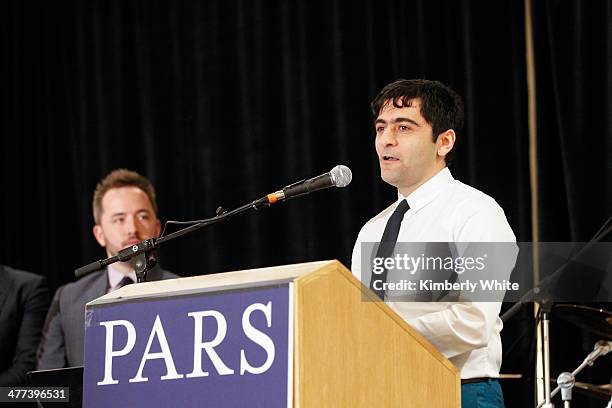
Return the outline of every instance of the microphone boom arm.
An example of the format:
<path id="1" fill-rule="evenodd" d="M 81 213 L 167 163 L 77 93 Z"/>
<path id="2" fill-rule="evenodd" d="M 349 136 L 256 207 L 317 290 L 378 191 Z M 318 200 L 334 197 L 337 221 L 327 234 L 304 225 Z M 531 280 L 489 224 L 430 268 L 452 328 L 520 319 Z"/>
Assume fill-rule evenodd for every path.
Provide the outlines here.
<path id="1" fill-rule="evenodd" d="M 302 180 L 287 186 L 283 189 L 267 195 L 259 199 L 230 211 L 221 213 L 211 218 L 188 222 L 173 222 L 179 224 L 192 224 L 187 227 L 161 237 L 146 239 L 130 247 L 120 250 L 117 255 L 90 263 L 75 270 L 75 276 L 78 278 L 99 270 L 113 263 L 130 261 L 134 266 L 139 282 L 144 281 L 147 273 L 157 262 L 155 252 L 162 244 L 204 227 L 228 220 L 232 217 L 252 209 L 257 210 L 264 207 L 268 207 L 277 202 L 302 195 L 333 186 L 343 187 L 349 184 L 352 176 L 349 168 L 345 166 L 336 166 L 328 173 L 306 180 Z"/>

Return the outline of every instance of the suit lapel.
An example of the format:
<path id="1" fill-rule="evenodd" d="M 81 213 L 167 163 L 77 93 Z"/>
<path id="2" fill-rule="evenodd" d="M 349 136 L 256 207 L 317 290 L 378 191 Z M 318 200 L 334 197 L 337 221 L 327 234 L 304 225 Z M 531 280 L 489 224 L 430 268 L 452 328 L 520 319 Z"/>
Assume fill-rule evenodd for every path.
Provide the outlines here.
<path id="1" fill-rule="evenodd" d="M 97 298 L 106 294 L 108 287 L 108 279 L 107 272 L 105 269 L 104 272 L 91 283 L 84 291 L 79 297 L 83 304 L 83 305 Z"/>
<path id="2" fill-rule="evenodd" d="M 105 269 L 91 284 L 87 286 L 72 307 L 73 315 L 76 324 L 73 326 L 74 334 L 69 335 L 67 340 L 72 345 L 67 351 L 68 362 L 70 366 L 79 365 L 83 365 L 84 349 L 84 344 L 85 326 L 89 324 L 90 317 L 85 313 L 87 303 L 105 294 L 108 286 L 108 281 L 107 272 Z"/>

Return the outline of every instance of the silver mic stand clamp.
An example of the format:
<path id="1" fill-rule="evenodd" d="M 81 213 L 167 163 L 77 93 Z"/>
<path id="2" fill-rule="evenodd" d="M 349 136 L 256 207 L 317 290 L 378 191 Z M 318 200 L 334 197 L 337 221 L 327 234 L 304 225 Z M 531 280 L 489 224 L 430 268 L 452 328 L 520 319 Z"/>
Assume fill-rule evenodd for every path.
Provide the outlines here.
<path id="1" fill-rule="evenodd" d="M 575 384 L 575 378 L 573 374 L 568 372 L 563 372 L 558 376 L 557 381 L 558 386 L 561 388 L 561 395 L 564 402 L 564 408 L 570 408 L 570 402 L 572 398 L 572 389 Z"/>

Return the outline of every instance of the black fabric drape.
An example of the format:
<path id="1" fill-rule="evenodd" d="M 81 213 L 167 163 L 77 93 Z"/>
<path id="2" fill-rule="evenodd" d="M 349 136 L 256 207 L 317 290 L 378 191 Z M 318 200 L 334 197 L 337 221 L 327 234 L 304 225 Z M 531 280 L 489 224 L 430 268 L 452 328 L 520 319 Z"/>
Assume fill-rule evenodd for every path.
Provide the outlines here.
<path id="1" fill-rule="evenodd" d="M 534 1 L 534 34 L 538 113 L 538 171 L 540 215 L 539 219 L 540 239 L 544 241 L 589 241 L 612 214 L 612 2 L 606 0 L 579 2 L 557 0 Z M 552 372 L 555 377 L 563 371 L 572 371 L 592 349 L 599 337 L 565 322 L 561 312 L 555 314 L 553 309 L 551 338 Z M 588 367 L 577 377 L 577 381 L 599 384 L 609 383 L 612 376 L 612 365 L 609 356 L 598 360 L 594 367 Z M 586 397 L 579 392 L 574 392 L 573 405 L 599 408 L 603 402 Z M 596 307 L 612 308 L 611 304 L 601 304 Z M 612 237 L 608 236 L 604 241 L 611 241 Z M 584 276 L 586 282 L 590 276 Z"/>
<path id="2" fill-rule="evenodd" d="M 73 267 L 103 255 L 91 235 L 90 197 L 96 181 L 108 171 L 121 166 L 135 169 L 149 176 L 157 187 L 162 219 L 193 219 L 212 215 L 219 204 L 230 209 L 294 181 L 327 171 L 340 162 L 352 167 L 355 181 L 345 190 L 328 191 L 217 226 L 167 246 L 162 254 L 165 265 L 183 275 L 336 257 L 347 264 L 359 226 L 394 199 L 394 192 L 380 181 L 374 151 L 369 101 L 383 85 L 399 77 L 428 77 L 448 82 L 466 97 L 468 123 L 459 140 L 455 176 L 495 196 L 507 212 L 515 230 L 521 239 L 530 239 L 528 208 L 529 202 L 525 135 L 522 9 L 520 5 L 474 7 L 471 2 L 347 2 L 223 1 L 191 2 L 100 1 L 66 2 L 29 7 L 21 2 L 6 3 L 2 17 L 4 65 L 2 183 L 8 193 L 2 201 L 4 259 L 47 274 L 55 285 L 70 280 Z M 29 256 L 29 243 L 35 236 L 40 252 Z M 513 180 L 501 188 L 499 178 Z"/>
<path id="3" fill-rule="evenodd" d="M 612 213 L 612 113 L 612 3 L 608 1 L 576 2 L 551 0 L 542 2 L 535 2 L 536 56 L 538 95 L 538 151 L 541 199 L 540 225 L 542 240 L 575 241 L 588 241 Z"/>
<path id="4" fill-rule="evenodd" d="M 167 245 L 161 252 L 163 266 L 183 276 L 314 260 L 338 258 L 349 267 L 353 242 L 361 225 L 396 198 L 393 189 L 381 182 L 373 146 L 372 120 L 368 104 L 382 86 L 398 78 L 423 77 L 445 81 L 465 97 L 467 118 L 465 130 L 458 138 L 456 161 L 452 168 L 455 177 L 492 195 L 503 207 L 519 241 L 531 240 L 526 104 L 524 14 L 522 2 L 431 1 L 180 1 L 72 1 L 39 3 L 11 1 L 0 4 L 1 104 L 0 178 L 1 262 L 47 275 L 53 287 L 72 280 L 72 269 L 105 255 L 92 238 L 91 195 L 97 181 L 112 168 L 128 167 L 149 176 L 156 186 L 162 219 L 196 219 L 213 215 L 219 204 L 230 209 L 297 180 L 319 174 L 342 162 L 353 169 L 353 184 L 342 190 L 326 191 L 217 225 Z M 543 232 L 558 227 L 586 234 L 599 222 L 595 212 L 584 215 L 585 203 L 572 206 L 572 221 L 554 215 L 558 180 L 567 180 L 567 198 L 583 191 L 592 172 L 577 170 L 574 161 L 559 175 L 548 144 L 559 146 L 562 139 L 578 158 L 592 142 L 596 142 L 592 165 L 606 175 L 609 201 L 609 160 L 610 124 L 609 105 L 610 40 L 609 10 L 600 34 L 582 15 L 583 26 L 606 48 L 608 91 L 596 88 L 587 68 L 603 73 L 601 48 L 580 77 L 594 86 L 583 90 L 589 110 L 601 112 L 594 121 L 578 121 L 564 139 L 546 130 L 571 117 L 571 111 L 555 117 L 540 109 L 540 164 Z M 536 12 L 538 82 L 552 41 L 562 44 L 563 35 L 542 37 L 554 2 L 541 2 Z M 548 105 L 576 87 L 573 77 L 539 83 L 539 103 Z M 505 344 L 517 336 L 524 322 L 503 332 Z M 524 406 L 520 395 L 507 395 L 508 406 Z M 508 360 L 525 356 L 524 344 Z M 564 3 L 557 6 L 572 14 L 571 5 Z M 581 237 L 567 234 L 554 239 Z"/>

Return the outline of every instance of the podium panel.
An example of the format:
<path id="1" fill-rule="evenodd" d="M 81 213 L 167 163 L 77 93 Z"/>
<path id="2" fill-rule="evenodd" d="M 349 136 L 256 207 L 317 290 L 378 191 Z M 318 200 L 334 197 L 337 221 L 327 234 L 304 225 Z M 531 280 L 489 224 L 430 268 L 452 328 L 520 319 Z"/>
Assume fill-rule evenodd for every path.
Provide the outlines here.
<path id="1" fill-rule="evenodd" d="M 128 406 L 133 407 L 286 407 L 291 405 L 292 342 L 290 296 L 292 283 L 216 292 L 186 294 L 166 297 L 145 297 L 89 307 L 86 314 L 84 389 L 84 407 Z"/>
<path id="2" fill-rule="evenodd" d="M 337 261 L 316 262 L 129 285 L 87 304 L 86 324 L 84 386 L 84 407 L 126 406 L 139 407 L 381 407 L 460 407 L 460 379 L 458 370 L 424 338 L 410 327 L 383 302 L 363 300 L 378 298 Z"/>
<path id="3" fill-rule="evenodd" d="M 334 262 L 327 265 L 310 274 L 296 279 L 295 379 L 295 407 L 393 407 L 428 408 L 461 407 L 460 380 L 458 369 L 425 339 L 383 302 L 373 300 L 375 295 L 361 284 L 341 263 Z"/>

